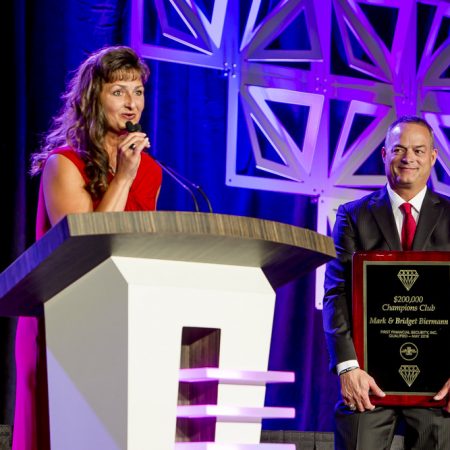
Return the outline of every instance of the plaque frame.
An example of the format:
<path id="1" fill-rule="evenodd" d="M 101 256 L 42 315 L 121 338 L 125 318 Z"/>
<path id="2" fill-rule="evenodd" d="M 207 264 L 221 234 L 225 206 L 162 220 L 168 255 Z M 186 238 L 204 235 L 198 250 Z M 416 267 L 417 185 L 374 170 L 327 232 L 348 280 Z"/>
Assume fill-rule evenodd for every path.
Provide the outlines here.
<path id="1" fill-rule="evenodd" d="M 367 349 L 367 333 L 368 321 L 366 303 L 367 268 L 371 265 L 410 265 L 450 265 L 450 252 L 440 251 L 410 251 L 406 252 L 396 251 L 368 251 L 364 252 L 357 252 L 353 255 L 352 276 L 352 326 L 353 340 L 358 361 L 361 368 L 371 373 L 368 361 L 369 357 Z M 447 402 L 446 398 L 440 401 L 432 400 L 437 391 L 431 392 L 406 392 L 398 390 L 384 390 L 383 386 L 379 386 L 385 391 L 386 396 L 382 398 L 375 396 L 370 396 L 372 404 L 387 406 L 398 406 L 443 407 Z M 450 288 L 450 276 L 449 278 L 449 290 Z"/>

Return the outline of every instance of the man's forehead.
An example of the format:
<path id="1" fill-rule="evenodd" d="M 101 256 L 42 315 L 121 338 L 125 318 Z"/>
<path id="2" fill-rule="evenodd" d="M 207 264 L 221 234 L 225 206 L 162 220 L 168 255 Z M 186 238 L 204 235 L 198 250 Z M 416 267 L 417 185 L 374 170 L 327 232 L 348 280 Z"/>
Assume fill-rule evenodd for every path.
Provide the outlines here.
<path id="1" fill-rule="evenodd" d="M 428 129 L 423 125 L 419 123 L 399 123 L 392 129 L 388 135 L 388 141 L 391 143 L 396 143 L 404 141 L 407 142 L 413 141 L 422 144 L 431 144 L 432 140 L 432 137 Z"/>

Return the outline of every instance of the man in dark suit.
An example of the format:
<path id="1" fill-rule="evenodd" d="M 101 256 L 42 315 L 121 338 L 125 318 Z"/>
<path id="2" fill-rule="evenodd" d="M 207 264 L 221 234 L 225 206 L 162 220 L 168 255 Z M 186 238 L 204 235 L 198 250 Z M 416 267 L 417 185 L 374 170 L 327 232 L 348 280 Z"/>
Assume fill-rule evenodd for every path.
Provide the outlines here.
<path id="1" fill-rule="evenodd" d="M 405 447 L 409 449 L 438 450 L 450 449 L 450 377 L 436 396 L 434 400 L 446 400 L 445 408 L 423 408 L 375 407 L 371 402 L 369 394 L 381 397 L 385 395 L 372 377 L 359 367 L 352 339 L 351 306 L 351 265 L 353 253 L 357 251 L 384 250 L 427 250 L 450 251 L 450 200 L 427 189 L 427 182 L 437 157 L 432 127 L 424 120 L 413 115 L 397 119 L 388 129 L 382 154 L 388 183 L 385 187 L 359 200 L 339 206 L 333 233 L 337 254 L 337 258 L 328 264 L 325 279 L 325 294 L 323 312 L 324 328 L 331 361 L 331 369 L 339 375 L 342 399 L 336 404 L 335 417 L 335 448 L 342 450 L 374 450 L 389 449 L 392 442 L 397 421 L 404 420 L 405 432 Z M 409 226 L 413 220 L 412 233 Z M 411 206 L 402 206 L 406 202 Z M 450 357 L 448 353 L 441 357 Z"/>

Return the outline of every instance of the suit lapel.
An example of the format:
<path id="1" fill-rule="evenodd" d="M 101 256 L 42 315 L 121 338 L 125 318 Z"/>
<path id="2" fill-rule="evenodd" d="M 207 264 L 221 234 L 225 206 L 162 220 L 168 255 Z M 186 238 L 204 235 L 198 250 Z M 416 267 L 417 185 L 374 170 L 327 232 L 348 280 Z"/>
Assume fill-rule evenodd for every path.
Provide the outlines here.
<path id="1" fill-rule="evenodd" d="M 375 195 L 371 200 L 370 207 L 375 220 L 386 242 L 391 250 L 400 250 L 402 249 L 400 240 L 396 226 L 388 193 L 386 188 L 379 190 L 378 195 Z"/>
<path id="2" fill-rule="evenodd" d="M 443 210 L 440 204 L 439 198 L 431 191 L 427 190 L 421 209 L 412 247 L 413 250 L 422 250 L 425 248 L 426 244 L 438 223 Z"/>

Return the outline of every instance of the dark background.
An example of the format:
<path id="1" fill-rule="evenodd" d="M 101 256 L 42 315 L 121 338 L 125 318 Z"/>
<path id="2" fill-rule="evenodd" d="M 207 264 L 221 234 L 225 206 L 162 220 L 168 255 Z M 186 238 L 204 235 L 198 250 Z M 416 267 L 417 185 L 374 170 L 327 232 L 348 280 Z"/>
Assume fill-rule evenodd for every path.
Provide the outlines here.
<path id="1" fill-rule="evenodd" d="M 34 241 L 34 224 L 39 180 L 28 176 L 30 154 L 38 149 L 40 137 L 49 127 L 51 118 L 61 108 L 60 96 L 71 73 L 90 52 L 106 45 L 128 44 L 130 4 L 125 0 L 107 0 L 100 2 L 89 0 L 6 0 L 2 5 L 1 47 L 3 60 L 0 75 L 2 105 L 0 182 L 3 195 L 0 248 L 0 270 L 4 269 Z M 202 186 L 209 196 L 216 212 L 271 219 L 316 230 L 317 205 L 314 200 L 305 196 L 225 186 L 226 95 L 228 90 L 223 75 L 212 70 L 161 62 L 149 61 L 152 73 L 147 92 L 147 109 L 141 123 L 151 136 L 152 150 L 157 157 Z M 337 397 L 337 379 L 328 373 L 328 358 L 324 343 L 321 313 L 314 307 L 314 276 L 310 275 L 277 290 L 277 304 L 269 369 L 296 371 L 296 381 L 293 385 L 269 387 L 267 404 L 293 406 L 297 408 L 297 419 L 265 423 L 264 428 L 315 431 L 328 431 L 332 429 L 332 410 Z M 0 423 L 12 424 L 15 386 L 14 357 L 15 319 L 0 320 Z M 192 210 L 191 200 L 179 187 L 165 177 L 158 209 Z M 334 58 L 336 71 L 345 72 L 342 58 Z M 249 0 L 240 2 L 241 8 L 247 12 Z M 333 51 L 339 56 L 339 45 L 333 45 Z M 159 27 L 155 18 L 150 18 L 154 26 Z"/>

